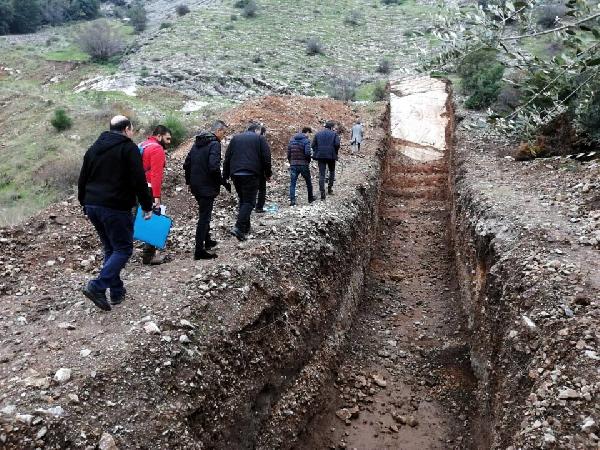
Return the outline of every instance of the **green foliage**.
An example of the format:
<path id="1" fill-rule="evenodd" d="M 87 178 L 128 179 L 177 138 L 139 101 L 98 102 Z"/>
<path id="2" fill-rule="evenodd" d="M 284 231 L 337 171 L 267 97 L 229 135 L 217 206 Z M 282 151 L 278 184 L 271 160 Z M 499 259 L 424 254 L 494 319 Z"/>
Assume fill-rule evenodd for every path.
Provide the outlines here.
<path id="1" fill-rule="evenodd" d="M 387 59 L 383 59 L 381 60 L 380 60 L 376 69 L 378 73 L 383 74 L 389 74 L 392 70 L 392 63 Z"/>
<path id="2" fill-rule="evenodd" d="M 342 75 L 333 78 L 330 82 L 329 91 L 329 96 L 337 100 L 346 101 L 355 101 L 357 94 L 357 83 L 351 76 L 347 75 Z"/>
<path id="3" fill-rule="evenodd" d="M 600 80 L 596 80 L 589 88 L 589 94 L 578 106 L 575 112 L 578 127 L 584 137 L 597 145 L 600 144 Z"/>
<path id="4" fill-rule="evenodd" d="M 72 124 L 72 119 L 68 115 L 65 109 L 59 108 L 54 111 L 53 116 L 50 121 L 52 126 L 54 127 L 56 131 L 61 132 L 71 128 Z"/>
<path id="5" fill-rule="evenodd" d="M 364 17 L 362 13 L 358 10 L 352 10 L 344 19 L 344 23 L 347 25 L 353 26 L 357 26 L 361 25 L 364 21 Z"/>
<path id="6" fill-rule="evenodd" d="M 128 14 L 130 22 L 136 32 L 138 33 L 142 32 L 146 29 L 148 20 L 146 10 L 142 1 L 138 0 L 129 5 Z"/>
<path id="7" fill-rule="evenodd" d="M 249 0 L 245 6 L 243 7 L 242 16 L 246 18 L 252 18 L 256 17 L 258 10 L 258 6 L 255 0 Z"/>
<path id="8" fill-rule="evenodd" d="M 188 137 L 188 131 L 186 127 L 179 117 L 172 113 L 171 113 L 166 116 L 163 124 L 172 131 L 172 141 L 171 146 L 176 147 L 182 144 Z"/>
<path id="9" fill-rule="evenodd" d="M 170 22 L 162 22 L 159 27 L 159 29 L 169 29 L 173 27 L 173 24 Z"/>
<path id="10" fill-rule="evenodd" d="M 10 32 L 11 25 L 14 14 L 14 5 L 12 0 L 0 0 L 0 35 L 6 34 Z"/>
<path id="11" fill-rule="evenodd" d="M 38 0 L 20 0 L 17 8 L 15 7 L 10 28 L 10 32 L 18 34 L 31 33 L 37 31 L 42 22 L 41 8 Z"/>
<path id="12" fill-rule="evenodd" d="M 324 54 L 324 51 L 323 46 L 320 40 L 316 38 L 312 37 L 307 41 L 306 48 L 306 52 L 308 56 L 320 55 Z"/>
<path id="13" fill-rule="evenodd" d="M 90 55 L 93 60 L 99 62 L 106 62 L 122 52 L 124 47 L 125 38 L 121 30 L 113 26 L 106 20 L 101 20 L 84 25 L 78 35 L 78 42 L 84 52 Z"/>
<path id="14" fill-rule="evenodd" d="M 497 61 L 497 52 L 492 50 L 479 50 L 468 55 L 461 61 L 457 71 L 461 78 L 463 93 L 470 95 L 464 105 L 470 109 L 483 109 L 493 104 L 496 100 L 499 92 L 502 86 L 501 82 L 504 71 L 504 66 Z"/>
<path id="15" fill-rule="evenodd" d="M 403 0 L 382 0 L 382 3 L 385 5 L 398 5 L 402 4 Z"/>
<path id="16" fill-rule="evenodd" d="M 183 4 L 181 4 L 176 7 L 176 11 L 177 15 L 181 17 L 190 13 L 190 9 L 187 5 Z"/>
<path id="17" fill-rule="evenodd" d="M 250 2 L 250 0 L 238 0 L 234 2 L 234 7 L 237 8 L 242 9 L 246 7 Z"/>
<path id="18" fill-rule="evenodd" d="M 378 82 L 377 82 L 373 90 L 373 101 L 381 101 L 386 100 L 387 96 L 386 82 L 384 81 L 380 81 Z"/>

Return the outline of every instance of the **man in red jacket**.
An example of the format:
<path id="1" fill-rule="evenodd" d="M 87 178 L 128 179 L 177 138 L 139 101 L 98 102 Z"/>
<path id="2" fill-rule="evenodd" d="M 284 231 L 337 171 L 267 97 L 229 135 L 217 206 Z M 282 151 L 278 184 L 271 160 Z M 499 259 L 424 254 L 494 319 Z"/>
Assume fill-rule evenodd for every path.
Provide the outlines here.
<path id="1" fill-rule="evenodd" d="M 161 204 L 161 190 L 166 162 L 166 157 L 165 150 L 171 143 L 172 138 L 170 129 L 162 125 L 158 125 L 154 130 L 152 135 L 145 141 L 141 145 L 143 166 L 147 182 L 153 198 L 154 209 L 159 209 Z M 164 263 L 164 258 L 153 246 L 146 244 L 143 251 L 142 260 L 143 264 L 157 265 Z"/>

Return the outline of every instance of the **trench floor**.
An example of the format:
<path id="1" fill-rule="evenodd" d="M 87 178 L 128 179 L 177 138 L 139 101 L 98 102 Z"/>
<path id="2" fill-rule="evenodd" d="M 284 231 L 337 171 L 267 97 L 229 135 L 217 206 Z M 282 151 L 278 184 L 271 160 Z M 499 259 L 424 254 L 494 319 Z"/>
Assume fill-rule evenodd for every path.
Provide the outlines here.
<path id="1" fill-rule="evenodd" d="M 379 237 L 365 288 L 365 297 L 339 363 L 335 382 L 325 389 L 325 408 L 313 417 L 296 449 L 300 450 L 319 449 L 428 449 L 474 448 L 469 420 L 474 406 L 472 395 L 476 382 L 470 370 L 469 350 L 465 342 L 466 323 L 461 308 L 450 242 L 446 161 L 417 163 L 403 156 L 398 148 L 390 150 L 381 199 Z"/>

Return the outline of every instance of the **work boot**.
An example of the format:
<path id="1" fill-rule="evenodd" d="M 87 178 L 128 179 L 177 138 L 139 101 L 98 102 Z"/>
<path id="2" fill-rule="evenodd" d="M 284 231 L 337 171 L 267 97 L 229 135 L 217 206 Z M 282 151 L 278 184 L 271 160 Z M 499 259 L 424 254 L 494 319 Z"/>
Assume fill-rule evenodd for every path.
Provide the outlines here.
<path id="1" fill-rule="evenodd" d="M 82 289 L 82 293 L 90 300 L 99 308 L 105 311 L 111 311 L 111 307 L 106 297 L 106 293 L 104 291 L 100 291 L 94 288 L 91 281 Z"/>
<path id="2" fill-rule="evenodd" d="M 296 206 L 296 201 L 294 200 L 290 200 L 290 206 Z"/>
<path id="3" fill-rule="evenodd" d="M 308 200 L 308 202 L 309 204 L 317 200 L 318 199 L 314 196 L 311 196 Z"/>
<path id="4" fill-rule="evenodd" d="M 257 213 L 261 213 L 261 214 L 266 212 L 267 211 L 263 208 L 255 208 L 255 212 Z"/>
<path id="5" fill-rule="evenodd" d="M 148 244 L 144 244 L 142 254 L 142 263 L 145 265 L 150 265 L 156 254 L 156 248 Z"/>
<path id="6" fill-rule="evenodd" d="M 217 255 L 215 254 L 210 253 L 203 249 L 195 254 L 194 256 L 194 260 L 208 260 L 217 258 Z"/>
<path id="7" fill-rule="evenodd" d="M 328 193 L 329 195 L 333 195 L 333 189 L 332 187 L 328 187 Z"/>
<path id="8" fill-rule="evenodd" d="M 245 234 L 240 230 L 236 227 L 235 227 L 230 230 L 231 235 L 235 236 L 239 241 L 243 241 L 247 240 L 247 238 Z"/>
<path id="9" fill-rule="evenodd" d="M 326 198 L 326 196 L 325 192 L 322 191 L 321 194 L 321 199 L 323 202 Z"/>
<path id="10" fill-rule="evenodd" d="M 218 244 L 218 242 L 209 238 L 205 242 L 205 249 L 209 250 L 217 246 Z"/>
<path id="11" fill-rule="evenodd" d="M 111 292 L 110 300 L 110 304 L 114 306 L 121 304 L 124 300 L 126 294 L 126 290 L 123 288 L 122 294 L 118 295 L 119 296 L 114 295 L 113 296 Z"/>

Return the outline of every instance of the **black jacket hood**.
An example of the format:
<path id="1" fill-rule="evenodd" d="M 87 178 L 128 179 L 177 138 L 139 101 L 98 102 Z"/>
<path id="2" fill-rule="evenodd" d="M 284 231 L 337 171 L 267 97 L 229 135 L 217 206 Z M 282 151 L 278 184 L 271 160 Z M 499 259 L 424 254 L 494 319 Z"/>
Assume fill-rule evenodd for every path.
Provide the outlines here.
<path id="1" fill-rule="evenodd" d="M 218 139 L 215 134 L 214 134 L 210 132 L 203 132 L 196 136 L 196 138 L 195 142 L 198 147 L 202 147 L 207 145 L 212 142 L 217 141 L 218 141 Z"/>
<path id="2" fill-rule="evenodd" d="M 92 147 L 96 152 L 102 152 L 116 146 L 132 140 L 128 137 L 120 133 L 109 131 L 104 131 L 99 137 Z"/>

